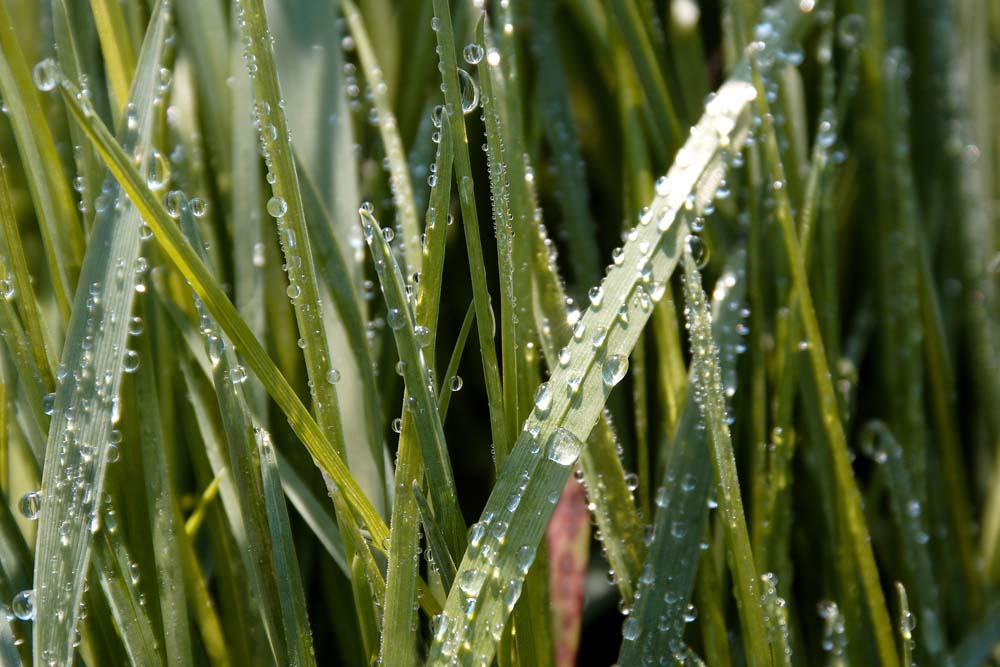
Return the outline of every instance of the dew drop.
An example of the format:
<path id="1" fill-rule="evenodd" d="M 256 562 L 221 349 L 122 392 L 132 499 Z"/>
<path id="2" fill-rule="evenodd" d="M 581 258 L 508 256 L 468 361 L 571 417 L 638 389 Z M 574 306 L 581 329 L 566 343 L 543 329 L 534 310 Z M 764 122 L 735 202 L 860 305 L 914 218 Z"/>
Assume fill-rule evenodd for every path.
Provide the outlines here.
<path id="1" fill-rule="evenodd" d="M 576 462 L 581 452 L 583 445 L 582 441 L 574 434 L 565 428 L 559 427 L 555 431 L 551 437 L 547 454 L 548 458 L 558 464 L 564 466 L 569 466 Z"/>
<path id="2" fill-rule="evenodd" d="M 32 621 L 35 615 L 34 594 L 34 590 L 29 589 L 19 592 L 13 599 L 11 609 L 15 617 L 22 621 Z"/>
<path id="3" fill-rule="evenodd" d="M 470 43 L 465 46 L 463 50 L 463 56 L 466 62 L 471 65 L 475 65 L 479 63 L 483 56 L 483 50 L 482 46 L 476 43 Z"/>
<path id="4" fill-rule="evenodd" d="M 45 58 L 36 64 L 33 69 L 33 82 L 37 89 L 43 92 L 48 92 L 53 90 L 59 82 L 61 75 L 57 65 L 52 58 Z"/>
<path id="5" fill-rule="evenodd" d="M 326 374 L 326 379 L 328 383 L 332 384 L 336 384 L 340 381 L 341 375 L 340 371 L 332 367 Z"/>
<path id="6" fill-rule="evenodd" d="M 451 380 L 450 387 L 451 385 L 451 391 L 454 392 L 460 391 L 463 386 L 463 379 L 458 375 L 454 375 Z"/>
<path id="7" fill-rule="evenodd" d="M 280 218 L 284 216 L 287 211 L 287 205 L 284 199 L 278 196 L 272 196 L 267 202 L 266 207 L 268 214 L 276 218 Z"/>
<path id="8" fill-rule="evenodd" d="M 708 264 L 709 258 L 709 254 L 707 246 L 701 238 L 692 234 L 687 237 L 686 241 L 688 250 L 691 254 L 697 268 L 702 269 Z"/>
<path id="9" fill-rule="evenodd" d="M 157 150 L 153 148 L 148 155 L 146 161 L 146 178 L 147 186 L 152 190 L 159 190 L 165 187 L 170 175 L 169 165 L 165 156 Z"/>
<path id="10" fill-rule="evenodd" d="M 541 383 L 535 393 L 534 404 L 536 409 L 540 412 L 544 414 L 550 409 L 552 401 L 552 393 L 551 388 L 548 382 Z"/>
<path id="11" fill-rule="evenodd" d="M 19 511 L 26 520 L 36 520 L 41 510 L 42 500 L 42 493 L 36 490 L 24 494 L 21 498 L 18 505 Z"/>
<path id="12" fill-rule="evenodd" d="M 123 371 L 126 373 L 134 373 L 138 368 L 140 364 L 140 358 L 138 352 L 131 350 L 127 350 L 124 356 Z"/>
<path id="13" fill-rule="evenodd" d="M 468 114 L 477 108 L 479 101 L 479 93 L 478 86 L 469 74 L 464 70 L 460 68 L 458 70 L 461 95 L 461 105 L 463 114 Z"/>
<path id="14" fill-rule="evenodd" d="M 605 384 L 609 386 L 615 386 L 625 377 L 629 366 L 628 357 L 624 355 L 616 354 L 608 357 L 605 361 L 602 367 L 602 377 Z"/>
<path id="15" fill-rule="evenodd" d="M 405 315 L 401 309 L 394 307 L 387 312 L 386 321 L 392 330 L 400 330 L 406 323 Z"/>

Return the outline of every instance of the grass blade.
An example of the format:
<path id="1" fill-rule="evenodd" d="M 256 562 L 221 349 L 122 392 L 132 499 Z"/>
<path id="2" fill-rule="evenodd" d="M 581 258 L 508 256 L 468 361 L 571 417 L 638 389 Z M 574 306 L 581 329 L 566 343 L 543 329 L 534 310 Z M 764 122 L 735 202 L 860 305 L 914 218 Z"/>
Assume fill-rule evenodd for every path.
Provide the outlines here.
<path id="1" fill-rule="evenodd" d="M 284 630 L 288 664 L 308 666 L 316 664 L 304 591 L 281 483 L 276 452 L 266 431 L 258 428 L 254 433 L 258 450 L 268 525 L 270 532 L 274 571 L 282 573 L 279 589 L 282 625 Z"/>
<path id="2" fill-rule="evenodd" d="M 687 225 L 676 219 L 690 193 L 703 202 L 710 200 L 725 168 L 719 156 L 723 136 L 729 149 L 739 148 L 748 127 L 747 107 L 755 95 L 746 80 L 733 79 L 721 88 L 686 144 L 682 156 L 668 174 L 670 186 L 652 202 L 647 220 L 625 244 L 622 265 L 613 267 L 600 287 L 604 294 L 623 295 L 621 302 L 589 309 L 579 321 L 568 347 L 570 364 L 555 368 L 548 383 L 539 388 L 534 408 L 489 499 L 481 521 L 471 531 L 470 546 L 457 575 L 458 588 L 450 591 L 444 616 L 439 620 L 428 663 L 441 664 L 460 655 L 462 661 L 489 659 L 499 638 L 494 628 L 502 627 L 520 592 L 521 583 L 530 566 L 555 502 L 611 389 L 621 378 L 620 370 L 678 260 Z M 467 623 L 463 619 L 478 612 L 476 623 Z"/>
<path id="3" fill-rule="evenodd" d="M 114 326 L 110 322 L 109 313 L 129 313 L 139 275 L 132 269 L 140 255 L 140 214 L 124 201 L 121 207 L 109 207 L 97 218 L 81 273 L 81 289 L 77 290 L 61 365 L 76 376 L 63 377 L 57 387 L 42 479 L 43 507 L 39 526 L 35 575 L 36 602 L 35 645 L 37 665 L 45 657 L 68 665 L 74 652 L 74 633 L 91 550 L 91 515 L 100 511 L 96 504 L 102 493 L 108 457 L 110 434 L 117 416 L 116 403 L 126 359 L 127 317 L 118 317 Z M 142 62 L 132 95 L 151 102 L 154 76 L 158 75 L 169 14 L 160 3 L 143 50 Z M 139 151 L 147 150 L 155 109 L 150 102 L 138 108 L 137 132 L 125 140 Z M 86 495 L 76 490 L 76 478 L 90 491 Z M 93 336 L 93 345 L 83 345 L 87 336 Z"/>

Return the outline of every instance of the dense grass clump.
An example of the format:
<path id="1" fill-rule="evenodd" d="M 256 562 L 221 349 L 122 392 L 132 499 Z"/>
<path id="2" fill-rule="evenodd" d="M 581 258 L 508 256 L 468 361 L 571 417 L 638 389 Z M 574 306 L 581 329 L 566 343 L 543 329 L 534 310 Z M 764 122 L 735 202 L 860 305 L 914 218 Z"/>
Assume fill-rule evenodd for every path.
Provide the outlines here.
<path id="1" fill-rule="evenodd" d="M 0 665 L 338 665 L 548 667 L 619 665 L 970 667 L 1000 664 L 1000 247 L 1000 137 L 992 106 L 1000 96 L 1000 4 L 975 0 L 661 0 L 119 0 L 0 2 Z"/>

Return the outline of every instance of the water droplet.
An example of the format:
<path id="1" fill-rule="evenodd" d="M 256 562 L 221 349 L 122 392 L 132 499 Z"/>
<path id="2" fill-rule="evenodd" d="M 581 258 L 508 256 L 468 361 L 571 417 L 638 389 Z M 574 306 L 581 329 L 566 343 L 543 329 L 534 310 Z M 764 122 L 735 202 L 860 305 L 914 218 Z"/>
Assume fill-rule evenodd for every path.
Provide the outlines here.
<path id="1" fill-rule="evenodd" d="M 340 381 L 341 375 L 340 371 L 332 367 L 326 374 L 326 379 L 328 383 L 332 384 L 336 384 Z"/>
<path id="2" fill-rule="evenodd" d="M 616 386 L 625 376 L 629 367 L 628 357 L 624 355 L 616 354 L 608 357 L 605 361 L 602 367 L 602 377 L 605 384 L 609 386 Z"/>
<path id="3" fill-rule="evenodd" d="M 126 373 L 132 373 L 136 371 L 140 364 L 140 358 L 138 352 L 131 350 L 127 350 L 124 355 L 123 370 Z"/>
<path id="4" fill-rule="evenodd" d="M 459 81 L 461 94 L 461 105 L 463 114 L 468 114 L 477 108 L 479 101 L 479 93 L 478 86 L 469 74 L 465 70 L 458 68 Z"/>
<path id="5" fill-rule="evenodd" d="M 591 305 L 595 308 L 599 308 L 602 302 L 603 298 L 603 288 L 599 285 L 591 288 L 588 295 Z"/>
<path id="6" fill-rule="evenodd" d="M 280 218 L 284 216 L 287 211 L 287 205 L 284 199 L 278 196 L 272 196 L 267 202 L 266 207 L 268 214 L 276 218 Z"/>
<path id="7" fill-rule="evenodd" d="M 688 236 L 686 240 L 688 249 L 698 269 L 702 269 L 708 264 L 709 258 L 708 248 L 704 241 L 699 237 L 693 234 Z"/>
<path id="8" fill-rule="evenodd" d="M 454 375 L 451 380 L 451 391 L 454 392 L 461 390 L 463 383 L 463 379 L 458 375 Z"/>
<path id="9" fill-rule="evenodd" d="M 50 416 L 53 414 L 54 410 L 55 399 L 56 397 L 55 393 L 48 393 L 43 397 L 42 402 L 42 407 L 44 414 Z"/>
<path id="10" fill-rule="evenodd" d="M 476 43 L 470 43 L 465 46 L 463 50 L 463 56 L 466 62 L 471 65 L 475 65 L 479 63 L 483 56 L 483 50 L 482 46 Z"/>
<path id="11" fill-rule="evenodd" d="M 247 377 L 247 370 L 241 365 L 237 365 L 230 370 L 230 381 L 234 384 L 240 384 L 246 381 Z"/>
<path id="12" fill-rule="evenodd" d="M 670 193 L 671 185 L 670 179 L 666 176 L 660 176 L 655 183 L 655 189 L 657 196 L 664 197 Z"/>
<path id="13" fill-rule="evenodd" d="M 398 330 L 402 328 L 406 323 L 406 319 L 405 315 L 401 309 L 394 307 L 387 312 L 386 320 L 391 329 Z"/>
<path id="14" fill-rule="evenodd" d="M 486 577 L 486 572 L 477 568 L 471 568 L 461 574 L 458 581 L 460 589 L 469 596 L 476 596 L 481 589 Z"/>
<path id="15" fill-rule="evenodd" d="M 57 65 L 52 58 L 45 58 L 36 64 L 33 69 L 33 82 L 37 89 L 43 92 L 48 92 L 53 90 L 59 82 L 61 74 Z"/>
<path id="16" fill-rule="evenodd" d="M 865 20 L 860 14 L 849 14 L 841 19 L 838 25 L 838 40 L 841 46 L 846 49 L 851 49 L 856 48 L 865 35 L 866 31 L 866 25 Z"/>
<path id="17" fill-rule="evenodd" d="M 195 197 L 189 200 L 189 206 L 191 211 L 194 216 L 200 218 L 206 216 L 208 205 L 204 200 L 198 197 Z"/>
<path id="18" fill-rule="evenodd" d="M 552 400 L 552 392 L 548 382 L 541 383 L 536 391 L 534 402 L 535 408 L 540 412 L 544 414 L 550 409 Z"/>
<path id="19" fill-rule="evenodd" d="M 170 175 L 169 164 L 165 156 L 156 149 L 152 149 L 148 155 L 146 161 L 146 178 L 147 186 L 152 190 L 156 191 L 165 187 Z"/>
<path id="20" fill-rule="evenodd" d="M 635 641 L 641 636 L 641 629 L 638 617 L 628 617 L 623 624 L 622 629 L 623 638 L 628 641 Z"/>
<path id="21" fill-rule="evenodd" d="M 11 609 L 17 619 L 23 621 L 32 621 L 35 615 L 34 594 L 34 590 L 29 589 L 19 592 L 13 599 Z"/>
<path id="22" fill-rule="evenodd" d="M 36 490 L 24 494 L 20 499 L 18 507 L 20 512 L 25 519 L 30 520 L 36 520 L 41 510 L 42 500 L 42 493 Z"/>
<path id="23" fill-rule="evenodd" d="M 286 289 L 286 293 L 289 298 L 294 300 L 298 298 L 301 294 L 301 290 L 300 286 L 296 283 L 290 283 Z"/>
<path id="24" fill-rule="evenodd" d="M 582 441 L 574 434 L 568 430 L 560 427 L 555 430 L 549 441 L 549 446 L 547 455 L 549 459 L 562 466 L 569 466 L 576 462 L 581 452 L 583 445 Z"/>
<path id="25" fill-rule="evenodd" d="M 131 581 L 133 585 L 137 585 L 140 579 L 141 574 L 139 565 L 135 562 L 132 562 L 129 567 L 129 572 Z"/>

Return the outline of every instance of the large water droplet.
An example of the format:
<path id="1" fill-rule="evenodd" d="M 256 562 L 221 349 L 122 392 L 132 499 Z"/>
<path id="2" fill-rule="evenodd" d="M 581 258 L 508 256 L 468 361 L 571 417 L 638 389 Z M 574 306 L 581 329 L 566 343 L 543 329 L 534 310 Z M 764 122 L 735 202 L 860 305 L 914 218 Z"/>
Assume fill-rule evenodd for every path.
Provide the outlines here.
<path id="1" fill-rule="evenodd" d="M 24 517 L 29 520 L 36 520 L 40 513 L 42 502 L 42 493 L 36 490 L 24 494 L 19 501 L 19 510 Z"/>
<path id="2" fill-rule="evenodd" d="M 547 455 L 549 459 L 563 466 L 569 466 L 576 462 L 581 452 L 583 445 L 582 441 L 574 434 L 568 430 L 561 427 L 556 429 L 549 441 L 549 447 Z"/>
<path id="3" fill-rule="evenodd" d="M 545 413 L 550 409 L 552 400 L 552 392 L 549 383 L 545 381 L 545 383 L 540 384 L 536 392 L 534 401 L 535 407 L 540 413 Z"/>
<path id="4" fill-rule="evenodd" d="M 464 70 L 460 68 L 458 70 L 461 95 L 461 104 L 463 114 L 468 114 L 477 108 L 479 101 L 479 93 L 478 86 L 469 74 Z"/>
<path id="5" fill-rule="evenodd" d="M 33 80 L 37 89 L 43 92 L 48 92 L 54 89 L 59 82 L 61 74 L 57 65 L 52 58 L 45 58 L 36 64 L 33 69 Z"/>
<path id="6" fill-rule="evenodd" d="M 146 161 L 146 178 L 147 186 L 152 190 L 159 190 L 165 187 L 170 175 L 169 164 L 165 156 L 157 150 L 153 148 L 148 155 Z"/>
<path id="7" fill-rule="evenodd" d="M 287 205 L 284 199 L 278 196 L 272 196 L 267 202 L 266 207 L 268 214 L 276 218 L 280 218 L 284 216 L 287 211 Z"/>
<path id="8" fill-rule="evenodd" d="M 615 386 L 625 377 L 629 366 L 628 357 L 624 355 L 616 354 L 608 357 L 605 361 L 602 367 L 602 377 L 605 384 L 609 386 Z"/>
<path id="9" fill-rule="evenodd" d="M 29 589 L 19 592 L 13 599 L 11 609 L 17 619 L 24 621 L 32 621 L 35 615 L 34 594 L 34 590 Z"/>
<path id="10" fill-rule="evenodd" d="M 471 65 L 475 65 L 479 63 L 483 56 L 483 50 L 482 46 L 476 43 L 470 43 L 465 46 L 463 50 L 463 56 L 466 62 Z"/>

